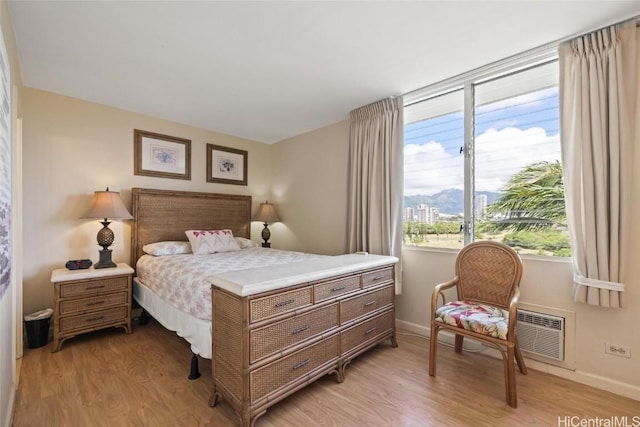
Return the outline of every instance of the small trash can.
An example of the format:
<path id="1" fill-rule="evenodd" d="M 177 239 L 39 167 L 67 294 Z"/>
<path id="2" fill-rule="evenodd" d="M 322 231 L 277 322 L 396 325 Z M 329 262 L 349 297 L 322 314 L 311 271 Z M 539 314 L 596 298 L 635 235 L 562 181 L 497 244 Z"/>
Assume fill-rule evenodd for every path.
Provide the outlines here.
<path id="1" fill-rule="evenodd" d="M 27 345 L 29 349 L 39 348 L 46 345 L 48 343 L 50 320 L 54 309 L 48 308 L 24 316 L 25 327 L 27 336 Z"/>

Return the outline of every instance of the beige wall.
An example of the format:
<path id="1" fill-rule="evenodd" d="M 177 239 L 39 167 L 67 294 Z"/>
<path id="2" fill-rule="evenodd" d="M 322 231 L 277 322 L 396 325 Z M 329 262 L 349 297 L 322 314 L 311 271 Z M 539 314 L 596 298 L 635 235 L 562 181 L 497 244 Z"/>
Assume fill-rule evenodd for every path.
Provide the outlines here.
<path id="1" fill-rule="evenodd" d="M 273 246 L 294 250 L 332 255 L 345 253 L 347 249 L 347 186 L 349 122 L 344 121 L 274 144 L 272 149 L 273 175 L 272 193 L 283 223 L 271 226 Z"/>
<path id="2" fill-rule="evenodd" d="M 52 289 L 49 279 L 53 269 L 63 267 L 68 259 L 89 258 L 96 262 L 99 248 L 96 242 L 96 235 L 101 226 L 97 221 L 79 219 L 87 210 L 94 191 L 108 188 L 120 192 L 126 206 L 130 207 L 130 188 L 135 187 L 241 194 L 253 196 L 254 212 L 262 199 L 270 198 L 271 168 L 270 145 L 237 138 L 125 111 L 25 87 L 23 99 L 24 111 L 23 135 L 24 157 L 24 310 L 28 312 L 52 306 Z M 191 140 L 191 181 L 133 175 L 133 129 L 141 129 Z M 248 186 L 206 183 L 206 143 L 248 150 Z M 126 221 L 111 224 L 116 237 L 112 249 L 114 262 L 129 262 L 130 224 Z M 252 239 L 259 241 L 260 223 L 252 224 Z"/>

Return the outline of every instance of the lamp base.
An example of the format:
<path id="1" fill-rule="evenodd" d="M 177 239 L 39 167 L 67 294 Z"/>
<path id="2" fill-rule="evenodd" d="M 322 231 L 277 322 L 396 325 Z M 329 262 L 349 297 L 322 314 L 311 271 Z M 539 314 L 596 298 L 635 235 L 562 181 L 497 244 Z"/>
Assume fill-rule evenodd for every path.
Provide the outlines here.
<path id="1" fill-rule="evenodd" d="M 269 242 L 268 241 L 270 237 L 271 233 L 269 229 L 268 228 L 268 224 L 269 223 L 265 222 L 264 227 L 262 231 L 261 236 L 264 241 L 262 244 L 262 247 L 270 248 L 271 243 Z"/>
<path id="2" fill-rule="evenodd" d="M 99 251 L 99 262 L 94 265 L 94 268 L 98 269 L 101 268 L 110 268 L 117 267 L 117 266 L 112 260 L 111 256 L 112 250 L 106 249 L 104 249 Z"/>

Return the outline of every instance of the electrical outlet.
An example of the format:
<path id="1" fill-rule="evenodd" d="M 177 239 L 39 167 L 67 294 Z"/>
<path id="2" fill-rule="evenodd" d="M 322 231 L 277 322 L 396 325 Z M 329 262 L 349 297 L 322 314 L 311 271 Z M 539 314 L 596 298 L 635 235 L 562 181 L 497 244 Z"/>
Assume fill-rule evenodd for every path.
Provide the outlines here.
<path id="1" fill-rule="evenodd" d="M 631 354 L 630 347 L 621 346 L 610 344 L 605 342 L 605 353 L 607 354 L 614 355 L 627 358 L 631 358 Z"/>

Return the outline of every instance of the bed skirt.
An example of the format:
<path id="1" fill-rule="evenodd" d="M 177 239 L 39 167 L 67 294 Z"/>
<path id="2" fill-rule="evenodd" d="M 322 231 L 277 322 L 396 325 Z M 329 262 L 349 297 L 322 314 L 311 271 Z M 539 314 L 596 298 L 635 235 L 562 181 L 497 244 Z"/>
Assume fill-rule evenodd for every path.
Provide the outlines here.
<path id="1" fill-rule="evenodd" d="M 211 320 L 206 320 L 198 319 L 179 310 L 163 300 L 135 278 L 133 280 L 133 297 L 140 305 L 143 308 L 165 328 L 176 333 L 190 343 L 192 352 L 204 358 L 208 359 L 212 358 Z"/>

